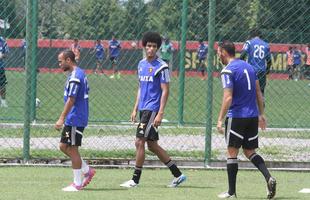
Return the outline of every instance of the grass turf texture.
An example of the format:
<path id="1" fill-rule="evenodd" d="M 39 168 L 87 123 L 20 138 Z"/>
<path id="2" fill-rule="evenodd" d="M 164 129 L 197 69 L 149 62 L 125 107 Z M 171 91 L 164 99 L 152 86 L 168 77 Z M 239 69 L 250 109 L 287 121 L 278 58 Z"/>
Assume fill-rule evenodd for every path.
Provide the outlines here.
<path id="1" fill-rule="evenodd" d="M 124 75 L 119 79 L 110 79 L 106 76 L 90 74 L 88 76 L 90 88 L 90 122 L 112 122 L 129 121 L 130 115 L 135 99 L 137 87 L 137 79 L 135 75 Z M 307 81 L 268 80 L 266 91 L 266 114 L 268 118 L 268 123 L 270 127 L 309 127 L 310 115 L 306 111 L 310 106 L 310 89 Z M 37 96 L 41 101 L 41 106 L 37 111 L 37 121 L 42 122 L 55 122 L 63 108 L 63 102 L 62 100 L 64 83 L 66 78 L 64 74 L 42 73 L 38 74 L 37 89 Z M 184 119 L 185 123 L 189 123 L 203 125 L 206 120 L 206 109 L 207 81 L 201 81 L 199 77 L 186 77 L 185 81 L 184 114 Z M 7 100 L 10 108 L 5 109 L 0 109 L 0 120 L 14 122 L 22 122 L 24 114 L 25 84 L 25 73 L 21 72 L 17 72 L 7 71 L 6 73 L 9 83 L 7 87 Z M 178 119 L 178 78 L 172 77 L 170 95 L 164 118 L 171 122 L 176 123 Z M 214 78 L 213 101 L 213 124 L 217 121 L 217 117 L 221 102 L 222 94 L 222 88 L 219 78 Z"/>
<path id="2" fill-rule="evenodd" d="M 144 169 L 139 187 L 130 189 L 119 188 L 119 184 L 130 179 L 133 171 L 132 169 L 97 169 L 97 173 L 92 182 L 85 190 L 74 193 L 66 193 L 61 191 L 61 188 L 67 186 L 72 180 L 72 172 L 70 168 L 26 167 L 2 167 L 0 171 L 0 177 L 2 181 L 0 199 L 11 200 L 21 199 L 26 200 L 39 200 L 43 199 L 48 200 L 61 199 L 68 200 L 73 199 L 77 200 L 92 199 L 103 199 L 116 200 L 120 199 L 145 200 L 154 200 L 163 199 L 172 200 L 176 199 L 181 200 L 197 200 L 206 199 L 210 200 L 217 199 L 217 194 L 227 189 L 227 178 L 226 171 L 222 170 L 183 170 L 183 173 L 187 175 L 188 180 L 178 188 L 166 188 L 166 185 L 171 181 L 172 177 L 168 169 Z M 304 187 L 310 187 L 310 177 L 309 173 L 295 172 L 272 172 L 273 176 L 277 178 L 278 186 L 276 199 L 310 199 L 310 194 L 303 194 L 297 192 Z M 237 185 L 237 189 L 238 199 L 266 199 L 266 187 L 264 177 L 257 171 L 245 171 L 241 170 L 238 172 Z"/>

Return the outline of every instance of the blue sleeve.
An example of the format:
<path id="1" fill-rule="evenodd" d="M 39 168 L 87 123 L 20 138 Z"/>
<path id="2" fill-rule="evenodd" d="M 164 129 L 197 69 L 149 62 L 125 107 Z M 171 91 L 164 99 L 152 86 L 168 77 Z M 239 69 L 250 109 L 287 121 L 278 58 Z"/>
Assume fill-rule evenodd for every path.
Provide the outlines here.
<path id="1" fill-rule="evenodd" d="M 233 72 L 232 74 L 231 70 L 227 69 L 224 68 L 221 73 L 221 75 L 222 85 L 224 89 L 227 88 L 233 88 Z"/>
<path id="2" fill-rule="evenodd" d="M 76 97 L 78 93 L 80 87 L 80 83 L 72 81 L 73 82 L 69 82 L 69 87 L 68 96 L 72 97 Z"/>
<path id="3" fill-rule="evenodd" d="M 166 68 L 164 69 L 159 73 L 161 73 L 160 80 L 161 83 L 169 83 L 170 81 L 170 75 L 169 70 L 170 69 Z"/>
<path id="4" fill-rule="evenodd" d="M 251 49 L 250 42 L 251 41 L 246 41 L 244 45 L 243 46 L 242 52 L 243 51 L 244 51 L 248 53 L 250 52 L 250 47 Z"/>

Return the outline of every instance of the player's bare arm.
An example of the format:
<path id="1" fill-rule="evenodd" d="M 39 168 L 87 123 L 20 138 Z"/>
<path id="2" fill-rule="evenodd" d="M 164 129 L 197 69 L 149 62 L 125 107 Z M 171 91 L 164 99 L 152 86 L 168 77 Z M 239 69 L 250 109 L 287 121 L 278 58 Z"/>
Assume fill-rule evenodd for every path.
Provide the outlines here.
<path id="1" fill-rule="evenodd" d="M 263 130 L 265 130 L 267 125 L 267 121 L 264 113 L 264 103 L 263 96 L 260 89 L 259 81 L 257 79 L 256 82 L 256 93 L 257 101 L 259 112 L 259 127 Z"/>
<path id="2" fill-rule="evenodd" d="M 72 108 L 74 104 L 75 100 L 75 98 L 73 97 L 69 97 L 64 107 L 64 109 L 60 116 L 58 120 L 55 124 L 55 126 L 54 126 L 56 130 L 60 130 L 63 126 L 65 118 Z"/>
<path id="3" fill-rule="evenodd" d="M 217 125 L 217 129 L 219 133 L 223 134 L 224 133 L 223 126 L 222 128 L 224 117 L 225 117 L 230 106 L 232 101 L 232 98 L 233 90 L 229 88 L 225 88 L 223 94 L 223 96 L 221 108 L 218 119 Z"/>
<path id="4" fill-rule="evenodd" d="M 242 60 L 246 60 L 247 53 L 245 52 L 247 51 L 242 51 L 240 55 L 240 59 Z"/>
<path id="5" fill-rule="evenodd" d="M 154 120 L 154 124 L 153 122 L 154 127 L 156 127 L 156 128 L 161 125 L 162 120 L 164 115 L 164 111 L 166 104 L 168 100 L 169 92 L 169 83 L 162 83 L 161 86 L 162 92 L 162 96 L 161 96 L 159 112 L 158 113 Z"/>

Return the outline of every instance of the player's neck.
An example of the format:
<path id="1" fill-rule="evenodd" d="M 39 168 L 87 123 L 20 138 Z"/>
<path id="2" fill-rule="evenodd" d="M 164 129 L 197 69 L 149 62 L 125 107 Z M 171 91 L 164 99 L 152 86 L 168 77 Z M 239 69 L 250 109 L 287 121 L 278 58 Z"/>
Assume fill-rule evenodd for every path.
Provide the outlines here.
<path id="1" fill-rule="evenodd" d="M 77 65 L 73 65 L 71 68 L 70 72 L 74 71 L 75 69 L 76 71 Z"/>
<path id="2" fill-rule="evenodd" d="M 227 65 L 231 63 L 232 61 L 236 59 L 235 57 L 231 57 L 227 59 Z"/>
<path id="3" fill-rule="evenodd" d="M 158 57 L 154 56 L 152 57 L 146 57 L 146 60 L 149 62 L 155 61 L 154 60 Z"/>

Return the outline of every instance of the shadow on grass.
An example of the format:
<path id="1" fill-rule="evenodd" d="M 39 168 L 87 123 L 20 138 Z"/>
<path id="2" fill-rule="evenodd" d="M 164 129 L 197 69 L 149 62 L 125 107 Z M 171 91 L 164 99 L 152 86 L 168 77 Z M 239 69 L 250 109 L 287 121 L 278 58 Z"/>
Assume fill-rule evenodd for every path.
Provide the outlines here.
<path id="1" fill-rule="evenodd" d="M 283 197 L 279 196 L 281 197 L 275 196 L 274 200 L 275 199 L 279 200 L 283 199 L 283 200 L 287 199 L 292 200 L 292 199 L 296 200 L 301 199 L 301 198 L 294 196 L 293 198 L 292 196 L 290 197 L 286 196 L 288 197 Z M 266 197 L 240 197 L 242 198 L 238 197 L 238 199 L 266 199 Z"/>
<path id="2" fill-rule="evenodd" d="M 86 188 L 82 190 L 86 191 L 126 191 L 126 189 L 124 188 Z"/>

